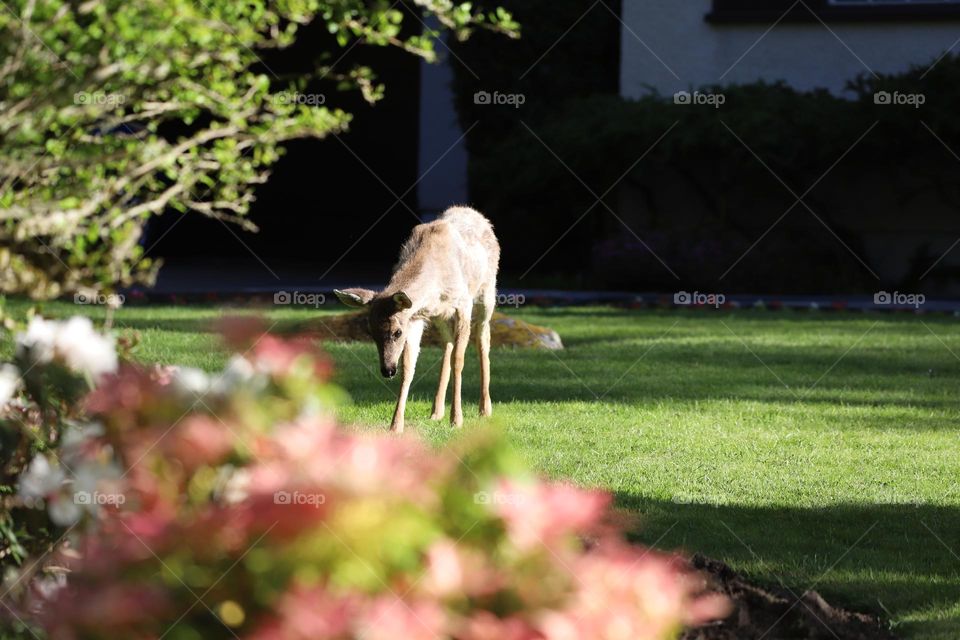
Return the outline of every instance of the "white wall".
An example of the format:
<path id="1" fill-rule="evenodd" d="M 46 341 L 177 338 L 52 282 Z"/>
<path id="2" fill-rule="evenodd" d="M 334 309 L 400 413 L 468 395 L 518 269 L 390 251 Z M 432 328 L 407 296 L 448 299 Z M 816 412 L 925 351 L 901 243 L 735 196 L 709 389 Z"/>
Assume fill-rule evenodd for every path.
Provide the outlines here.
<path id="1" fill-rule="evenodd" d="M 443 44 L 435 42 L 439 62 L 432 64 L 421 61 L 419 135 L 417 196 L 420 210 L 425 220 L 455 204 L 467 203 L 467 154 L 462 129 L 459 124 L 454 106 L 453 71 L 449 60 L 450 54 Z"/>
<path id="2" fill-rule="evenodd" d="M 779 23 L 751 50 L 752 46 L 772 24 L 710 24 L 703 19 L 713 6 L 711 0 L 623 0 L 623 17 L 621 67 L 621 96 L 635 98 L 650 92 L 650 87 L 665 95 L 705 85 L 784 80 L 801 91 L 821 86 L 841 95 L 846 82 L 869 68 L 878 73 L 903 71 L 913 64 L 929 64 L 960 39 L 960 21 L 887 23 L 877 22 L 827 24 L 836 35 L 819 23 Z"/>

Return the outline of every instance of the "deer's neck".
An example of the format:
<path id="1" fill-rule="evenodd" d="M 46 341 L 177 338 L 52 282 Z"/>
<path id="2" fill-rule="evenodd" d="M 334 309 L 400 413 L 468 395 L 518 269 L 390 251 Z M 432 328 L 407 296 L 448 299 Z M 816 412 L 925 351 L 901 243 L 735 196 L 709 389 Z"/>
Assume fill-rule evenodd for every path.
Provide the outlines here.
<path id="1" fill-rule="evenodd" d="M 405 264 L 395 272 L 384 292 L 390 295 L 402 291 L 408 295 L 414 304 L 414 309 L 430 306 L 439 295 L 440 291 L 439 282 L 433 271 L 424 267 L 423 263 L 419 262 Z"/>

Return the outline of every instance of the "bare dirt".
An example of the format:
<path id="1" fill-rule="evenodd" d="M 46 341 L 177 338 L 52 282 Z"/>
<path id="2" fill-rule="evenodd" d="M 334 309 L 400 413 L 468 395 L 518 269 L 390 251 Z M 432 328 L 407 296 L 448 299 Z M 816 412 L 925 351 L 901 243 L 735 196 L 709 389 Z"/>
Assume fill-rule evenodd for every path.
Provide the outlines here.
<path id="1" fill-rule="evenodd" d="M 815 591 L 795 592 L 779 587 L 761 587 L 746 580 L 724 563 L 698 555 L 691 559 L 692 566 L 707 575 L 711 590 L 727 595 L 734 602 L 734 610 L 727 619 L 696 629 L 687 630 L 680 640 L 898 640 L 878 617 L 834 607 Z"/>

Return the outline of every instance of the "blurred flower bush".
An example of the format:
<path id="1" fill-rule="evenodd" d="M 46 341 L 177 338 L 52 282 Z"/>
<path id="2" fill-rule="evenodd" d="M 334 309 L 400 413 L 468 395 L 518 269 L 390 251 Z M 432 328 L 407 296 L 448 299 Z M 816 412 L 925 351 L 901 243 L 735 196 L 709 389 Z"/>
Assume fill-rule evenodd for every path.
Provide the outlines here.
<path id="1" fill-rule="evenodd" d="M 237 352 L 218 375 L 177 367 L 145 367 L 117 360 L 112 339 L 95 333 L 86 319 L 52 322 L 37 318 L 17 338 L 16 362 L 3 370 L 3 462 L 7 611 L 55 638 L 240 637 L 262 640 L 311 638 L 604 639 L 662 639 L 727 612 L 720 596 L 703 595 L 704 582 L 679 559 L 627 544 L 612 513 L 608 494 L 538 480 L 526 471 L 496 432 L 479 432 L 442 451 L 433 451 L 414 439 L 356 433 L 337 425 L 330 411 L 343 395 L 329 381 L 330 365 L 309 341 L 273 337 L 254 320 L 232 321 L 223 327 L 227 343 Z"/>

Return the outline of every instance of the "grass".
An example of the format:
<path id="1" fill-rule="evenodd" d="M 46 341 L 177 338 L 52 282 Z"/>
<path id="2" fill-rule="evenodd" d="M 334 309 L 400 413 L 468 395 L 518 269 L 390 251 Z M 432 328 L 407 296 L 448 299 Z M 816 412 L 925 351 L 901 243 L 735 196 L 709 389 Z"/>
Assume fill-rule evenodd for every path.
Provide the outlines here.
<path id="1" fill-rule="evenodd" d="M 494 416 L 533 465 L 547 475 L 611 490 L 620 506 L 640 515 L 639 539 L 659 547 L 698 551 L 725 561 L 763 583 L 785 583 L 798 593 L 813 587 L 835 604 L 880 614 L 905 638 L 950 639 L 960 637 L 960 456 L 957 433 L 960 380 L 960 326 L 948 317 L 804 312 L 672 312 L 565 308 L 521 310 L 514 315 L 557 329 L 567 348 L 559 353 L 499 349 L 492 354 Z M 223 311 L 212 307 L 123 308 L 116 319 L 121 331 L 138 330 L 142 337 L 138 358 L 217 369 L 225 361 L 208 324 Z M 381 380 L 372 344 L 329 345 L 338 368 L 337 380 L 354 398 L 341 412 L 344 420 L 387 428 L 398 382 Z M 407 413 L 407 426 L 438 445 L 455 436 L 449 425 L 427 421 L 441 353 L 429 347 L 423 353 Z M 465 377 L 465 401 L 474 415 L 478 384 L 476 361 L 470 356 Z M 289 309 L 268 312 L 280 327 L 327 311 Z M 44 310 L 52 316 L 78 312 L 74 305 L 52 304 Z"/>

